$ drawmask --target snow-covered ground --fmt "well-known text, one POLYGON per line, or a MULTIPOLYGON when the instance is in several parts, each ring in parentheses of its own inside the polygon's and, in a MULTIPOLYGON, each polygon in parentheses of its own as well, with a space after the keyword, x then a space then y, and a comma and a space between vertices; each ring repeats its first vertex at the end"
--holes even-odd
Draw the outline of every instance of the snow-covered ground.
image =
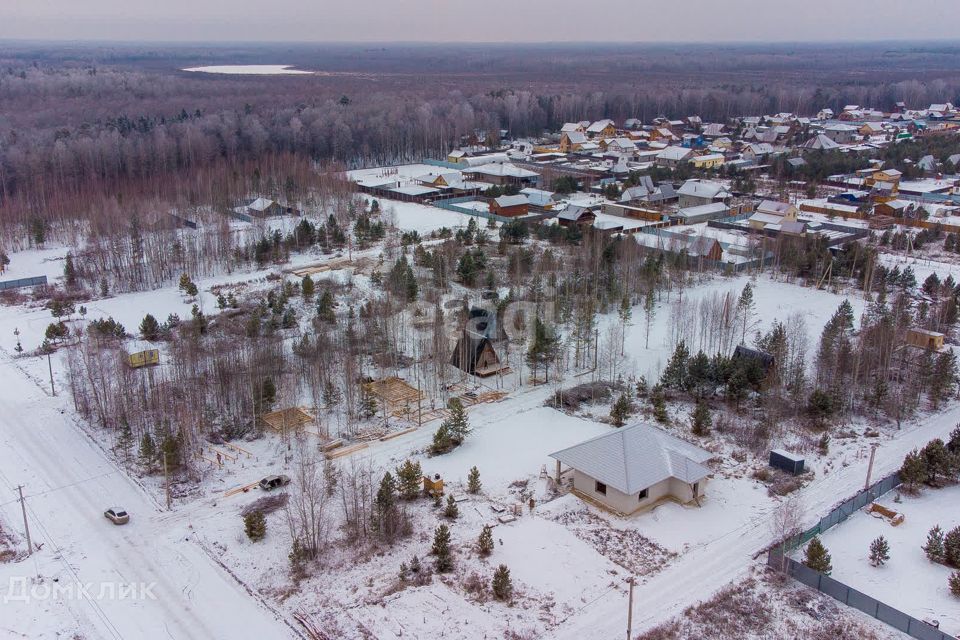
POLYGON ((157 500, 132 480, 73 422, 72 407, 67 395, 52 397, 19 372, 6 354, 0 355, 0 376, 4 381, 0 401, 0 522, 5 530, 18 533, 21 552, 26 550, 19 504, 14 501, 16 485, 24 485, 33 544, 42 546, 31 558, 0 566, 0 636, 22 638, 84 637, 89 638, 181 638, 296 637, 287 623, 214 562, 201 547, 191 542, 194 532, 188 523, 170 524, 157 500), (118 528, 101 515, 108 507, 122 507, 131 514, 131 524, 118 528), (129 597, 131 587, 138 596, 129 597), (19 585, 26 579, 26 591, 19 585))
POLYGON ((884 519, 874 517, 862 510, 843 523, 834 527, 822 536, 822 540, 832 557, 832 577, 858 590, 917 618, 939 620, 941 630, 956 636, 960 633, 960 602, 949 592, 948 578, 953 570, 946 566, 928 561, 922 549, 929 530, 937 524, 946 532, 960 525, 960 511, 957 507, 960 496, 960 487, 953 486, 939 490, 927 489, 917 496, 902 494, 900 502, 895 502, 896 492, 886 494, 878 503, 905 515, 905 521, 895 528, 884 519), (890 559, 883 567, 873 567, 869 561, 869 544, 881 534, 890 545, 890 559))

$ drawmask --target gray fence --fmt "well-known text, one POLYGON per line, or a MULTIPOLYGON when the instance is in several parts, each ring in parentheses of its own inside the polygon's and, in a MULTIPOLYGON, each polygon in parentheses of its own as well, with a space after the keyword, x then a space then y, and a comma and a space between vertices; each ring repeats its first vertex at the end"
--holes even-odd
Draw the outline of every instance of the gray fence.
POLYGON ((919 640, 958 640, 954 637, 930 625, 853 588, 829 576, 813 570, 786 555, 816 536, 841 523, 868 504, 900 485, 900 479, 898 473, 893 473, 837 506, 814 526, 770 550, 767 561, 768 565, 787 574, 798 581, 819 591, 842 603, 859 610, 919 640))
POLYGON ((47 276, 38 276, 36 277, 24 278, 5 281, 0 281, 0 291, 47 284, 47 276))

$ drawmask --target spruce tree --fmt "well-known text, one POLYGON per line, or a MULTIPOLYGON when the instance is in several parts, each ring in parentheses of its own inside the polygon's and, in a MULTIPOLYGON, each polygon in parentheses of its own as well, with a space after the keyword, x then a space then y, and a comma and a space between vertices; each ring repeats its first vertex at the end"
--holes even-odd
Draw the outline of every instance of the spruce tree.
POLYGON ((918 450, 915 449, 906 455, 899 471, 899 477, 909 490, 914 491, 922 484, 926 482, 928 478, 926 459, 918 450))
POLYGON ((692 434, 699 436, 704 436, 709 434, 712 423, 712 419, 710 415, 709 407, 705 401, 699 399, 691 416, 692 434))
POLYGON ((449 428, 445 420, 438 427, 433 436, 430 452, 435 455, 445 454, 454 447, 450 434, 449 428))
POLYGON ((944 443, 941 439, 937 438, 929 442, 921 452, 926 464, 927 476, 927 482, 935 486, 942 481, 950 478, 954 475, 955 463, 954 457, 949 451, 944 443))
POLYGON ((810 541, 806 549, 804 563, 809 568, 824 574, 829 575, 832 570, 831 557, 819 538, 815 536, 810 541))
POLYGON ((883 566, 889 559, 889 545, 885 538, 882 535, 872 541, 869 548, 869 557, 871 564, 875 567, 883 566))
POLYGON ((264 538, 266 534, 266 520, 263 512, 259 510, 255 510, 250 512, 243 517, 245 533, 250 540, 254 542, 258 542, 264 538))
POLYGON ((615 427, 622 427, 630 416, 631 410, 631 404, 629 398, 625 393, 621 393, 611 408, 610 415, 611 419, 615 427))
POLYGON ((948 585, 951 593, 956 597, 960 598, 960 571, 954 571, 948 579, 948 585))
POLYGON ((144 432, 140 442, 139 453, 142 463, 146 465, 152 464, 156 458, 157 454, 157 450, 155 442, 153 438, 149 432, 144 432))
POLYGON ((330 323, 336 323, 335 306, 335 302, 332 293, 328 290, 324 290, 319 299, 317 305, 317 317, 321 322, 330 323))
POLYGON ((467 486, 468 493, 474 494, 478 494, 481 490, 482 485, 478 468, 473 465, 468 474, 468 488, 467 486))
POLYGON ((459 517, 459 509, 454 496, 450 494, 447 499, 446 506, 444 511, 444 515, 447 519, 454 520, 459 517))
POLYGON ((665 424, 670 420, 667 412, 666 401, 663 389, 660 385, 655 385, 652 390, 649 397, 653 411, 653 415, 657 422, 665 424))
POLYGON ((492 528, 488 525, 485 524, 478 538, 477 547, 478 552, 481 556, 486 557, 492 553, 494 548, 494 543, 492 535, 492 528))
POLYGON ((303 298, 308 301, 312 299, 315 293, 315 285, 313 280, 309 274, 304 276, 301 282, 301 287, 303 298))
POLYGON ((70 251, 66 254, 64 270, 65 282, 68 287, 72 287, 76 285, 77 279, 77 275, 72 254, 70 251))
POLYGON ((398 490, 401 497, 405 500, 414 500, 420 495, 422 486, 422 470, 419 462, 413 462, 408 459, 396 469, 396 473, 398 481, 398 490))
POLYGON ((435 556, 434 563, 435 568, 438 573, 445 573, 452 570, 453 564, 450 547, 450 534, 449 529, 445 524, 441 524, 436 529, 432 546, 431 553, 435 556))
POLYGON ((461 402, 458 398, 452 398, 449 403, 450 415, 445 422, 447 426, 450 437, 454 445, 458 445, 462 443, 470 433, 470 428, 469 421, 464 408, 461 402))
POLYGON ((158 339, 161 328, 159 323, 154 316, 150 314, 146 314, 141 323, 139 328, 142 338, 149 341, 154 341, 158 339))
POLYGON ((960 568, 960 525, 947 532, 944 538, 944 562, 948 565, 955 568, 960 568))
POLYGON ((924 552, 930 561, 940 563, 944 562, 944 533, 942 529, 939 525, 935 525, 928 533, 926 542, 922 548, 924 552))
POLYGON ((493 577, 491 586, 495 597, 500 600, 505 601, 509 601, 512 596, 513 587, 508 566, 501 564, 495 571, 493 577))

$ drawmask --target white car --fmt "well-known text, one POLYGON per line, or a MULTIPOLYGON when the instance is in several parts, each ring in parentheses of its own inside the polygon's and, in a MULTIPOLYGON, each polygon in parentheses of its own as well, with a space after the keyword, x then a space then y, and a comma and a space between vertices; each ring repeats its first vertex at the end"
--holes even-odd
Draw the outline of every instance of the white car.
POLYGON ((129 514, 122 508, 110 508, 104 512, 104 516, 109 520, 116 525, 121 525, 129 523, 130 518, 129 514))

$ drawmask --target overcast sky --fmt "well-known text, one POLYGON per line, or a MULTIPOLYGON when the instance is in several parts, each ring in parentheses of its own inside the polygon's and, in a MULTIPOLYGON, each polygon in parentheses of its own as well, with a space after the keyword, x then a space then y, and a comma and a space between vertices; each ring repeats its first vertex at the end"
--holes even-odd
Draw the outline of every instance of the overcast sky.
POLYGON ((0 0, 0 38, 23 39, 156 41, 368 41, 487 42, 602 41, 639 42, 668 41, 780 41, 922 39, 955 39, 960 21, 960 0, 873 0, 864 3, 851 0, 323 0, 0 0))

